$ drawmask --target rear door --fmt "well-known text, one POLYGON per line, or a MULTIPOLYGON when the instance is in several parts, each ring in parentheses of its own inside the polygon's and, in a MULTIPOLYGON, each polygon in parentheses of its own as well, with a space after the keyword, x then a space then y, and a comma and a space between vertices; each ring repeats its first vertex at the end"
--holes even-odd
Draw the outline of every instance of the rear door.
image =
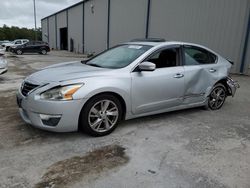
POLYGON ((217 63, 217 56, 210 52, 205 49, 199 47, 187 45, 184 45, 182 49, 183 55, 183 59, 185 74, 185 83, 184 100, 184 104, 193 103, 198 103, 203 101, 207 98, 205 94, 211 89, 218 78, 218 72, 217 70, 219 65, 217 63))
POLYGON ((134 71, 131 73, 132 81, 132 89, 131 93, 132 103, 132 112, 135 114, 140 114, 158 111, 170 108, 176 106, 181 105, 183 97, 184 91, 184 70, 183 66, 179 66, 180 54, 180 50, 179 46, 175 46, 177 47, 165 48, 157 51, 151 55, 147 58, 145 60, 156 64, 156 68, 153 72, 138 71, 134 71))
POLYGON ((42 42, 38 41, 35 41, 33 47, 33 52, 40 52, 43 45, 42 46, 42 42))

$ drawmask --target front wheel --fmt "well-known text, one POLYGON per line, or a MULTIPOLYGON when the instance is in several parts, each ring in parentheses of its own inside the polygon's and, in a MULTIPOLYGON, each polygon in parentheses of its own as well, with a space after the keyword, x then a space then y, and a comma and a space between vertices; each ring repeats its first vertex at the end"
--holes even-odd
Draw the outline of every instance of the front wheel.
POLYGON ((17 50, 16 53, 18 55, 22 55, 23 51, 22 53, 22 50, 17 50))
POLYGON ((208 98, 208 107, 212 110, 216 110, 220 109, 223 105, 225 101, 226 97, 226 89, 224 85, 219 83, 220 84, 216 84, 212 90, 212 91, 208 98))
POLYGON ((120 102, 115 96, 107 94, 102 94, 90 99, 83 108, 83 109, 80 116, 80 128, 85 132, 93 136, 104 136, 109 134, 116 128, 122 117, 122 107, 120 102))

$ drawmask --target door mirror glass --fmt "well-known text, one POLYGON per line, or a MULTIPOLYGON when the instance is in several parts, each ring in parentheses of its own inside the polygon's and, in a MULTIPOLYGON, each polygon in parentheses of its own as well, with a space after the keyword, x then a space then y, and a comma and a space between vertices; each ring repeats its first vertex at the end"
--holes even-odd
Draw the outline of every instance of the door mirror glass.
POLYGON ((146 62, 142 62, 139 66, 139 70, 142 71, 154 71, 156 69, 156 65, 153 63, 145 61, 146 62))

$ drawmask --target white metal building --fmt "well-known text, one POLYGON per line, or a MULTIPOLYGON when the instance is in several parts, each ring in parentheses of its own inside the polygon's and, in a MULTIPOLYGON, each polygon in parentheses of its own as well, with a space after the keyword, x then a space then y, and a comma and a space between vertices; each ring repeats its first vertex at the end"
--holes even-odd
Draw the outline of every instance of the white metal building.
POLYGON ((42 34, 43 40, 48 42, 51 48, 62 50, 67 50, 82 53, 98 53, 119 43, 129 41, 135 38, 164 38, 167 40, 173 40, 197 43, 204 45, 216 51, 222 55, 235 62, 232 71, 236 73, 247 73, 250 67, 250 0, 152 0, 85 0, 42 19, 42 34))

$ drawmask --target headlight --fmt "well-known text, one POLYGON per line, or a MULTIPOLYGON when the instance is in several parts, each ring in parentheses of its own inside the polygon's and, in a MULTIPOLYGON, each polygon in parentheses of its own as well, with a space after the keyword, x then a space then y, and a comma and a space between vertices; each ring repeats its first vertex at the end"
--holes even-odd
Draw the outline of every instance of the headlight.
POLYGON ((73 95, 77 90, 83 86, 83 84, 76 84, 72 85, 64 86, 53 88, 44 92, 40 95, 41 97, 41 99, 48 100, 71 100, 73 99, 73 95))

